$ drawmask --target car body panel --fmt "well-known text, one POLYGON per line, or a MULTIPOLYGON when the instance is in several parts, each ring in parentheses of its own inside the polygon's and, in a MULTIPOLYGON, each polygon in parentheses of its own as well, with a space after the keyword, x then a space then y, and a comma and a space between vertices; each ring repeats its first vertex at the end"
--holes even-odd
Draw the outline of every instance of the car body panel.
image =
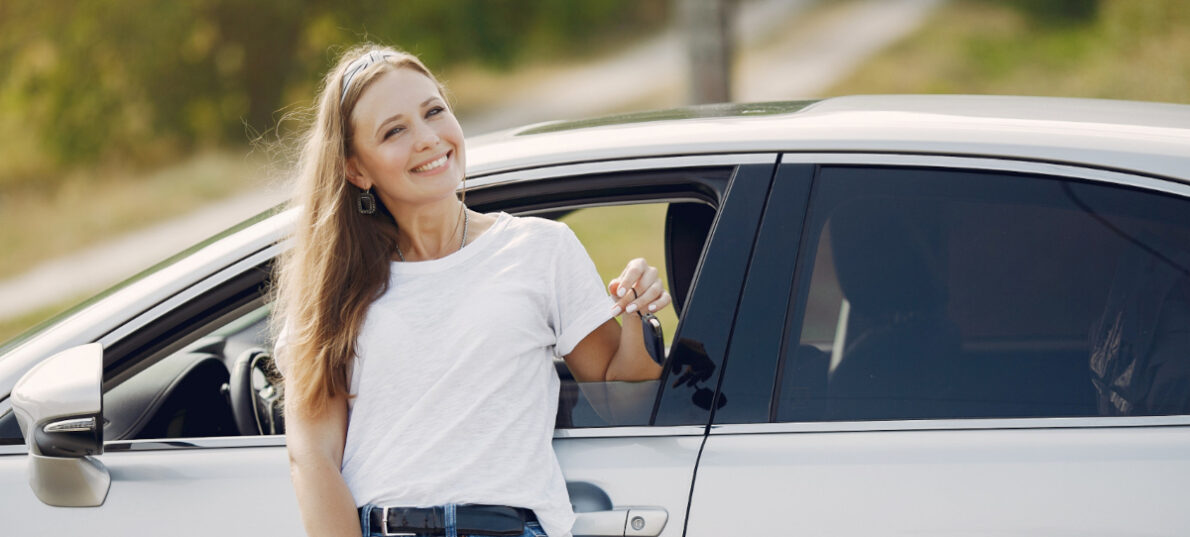
MULTIPOLYGON (((5 494, 6 536, 41 535, 40 521, 88 528, 91 535, 131 535, 154 534, 168 527, 170 535, 299 535, 303 532, 289 476, 288 458, 283 436, 249 438, 204 438, 176 442, 138 441, 111 443, 106 454, 96 457, 112 475, 112 487, 102 508, 63 509, 42 504, 27 486, 13 487, 5 494), (228 520, 243 522, 229 527, 228 520)), ((661 537, 681 537, 696 458, 703 439, 704 427, 640 428, 559 431, 553 443, 581 518, 597 509, 638 507, 663 508, 669 516, 661 537), (601 504, 599 493, 611 504, 601 504)), ((0 482, 25 484, 27 459, 21 454, 0 455, 0 482)))
POLYGON ((1190 427, 934 430, 792 433, 763 432, 767 425, 750 434, 732 434, 729 426, 713 431, 702 454, 687 533, 691 537, 776 531, 792 535, 868 536, 873 535, 1135 535, 1182 536, 1190 525, 1190 511, 1184 510, 1185 484, 1190 477, 1190 427))
POLYGON ((43 535, 64 527, 85 528, 89 535, 286 535, 299 535, 303 532, 289 476, 288 457, 283 444, 279 447, 268 447, 143 449, 109 452, 96 457, 110 472, 112 481, 108 497, 100 508, 62 508, 47 506, 38 500, 28 486, 12 486, 25 483, 25 457, 17 455, 0 456, 0 480, 6 484, 3 521, 6 535, 19 536, 43 535))
POLYGON ((704 427, 663 427, 672 434, 640 436, 620 436, 614 431, 598 431, 599 437, 560 437, 554 439, 554 447, 571 493, 571 500, 581 520, 589 510, 597 509, 599 492, 606 494, 607 503, 601 509, 651 508, 665 510, 669 518, 660 534, 661 537, 681 537, 684 533, 685 514, 690 496, 690 486, 694 478, 694 470, 703 438, 704 427))

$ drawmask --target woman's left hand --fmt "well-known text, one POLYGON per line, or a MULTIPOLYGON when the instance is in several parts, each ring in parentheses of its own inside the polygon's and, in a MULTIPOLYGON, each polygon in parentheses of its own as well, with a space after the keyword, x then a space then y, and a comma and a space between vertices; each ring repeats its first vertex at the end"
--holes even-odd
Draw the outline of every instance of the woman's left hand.
POLYGON ((622 313, 654 313, 669 305, 671 301, 670 295, 664 288, 659 278, 658 270, 654 267, 649 265, 643 257, 630 260, 620 276, 610 281, 607 290, 616 301, 613 311, 613 316, 618 316, 622 313))

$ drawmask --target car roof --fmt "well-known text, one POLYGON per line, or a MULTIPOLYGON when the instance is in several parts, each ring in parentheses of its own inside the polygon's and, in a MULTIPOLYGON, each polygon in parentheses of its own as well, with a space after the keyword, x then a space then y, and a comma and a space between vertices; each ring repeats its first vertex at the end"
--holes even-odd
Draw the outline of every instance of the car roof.
POLYGON ((1023 159, 1090 166, 1182 180, 1190 180, 1190 106, 1177 104, 1045 97, 950 95, 843 96, 819 101, 713 105, 577 121, 545 123, 472 138, 468 143, 469 173, 472 177, 529 167, 606 159, 691 154, 745 152, 864 152, 955 155, 1023 159))

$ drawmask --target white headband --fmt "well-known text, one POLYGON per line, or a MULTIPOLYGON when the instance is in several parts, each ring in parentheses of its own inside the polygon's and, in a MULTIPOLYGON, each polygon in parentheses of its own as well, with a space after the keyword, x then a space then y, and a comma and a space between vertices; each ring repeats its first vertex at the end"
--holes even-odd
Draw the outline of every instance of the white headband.
POLYGON ((347 68, 342 83, 340 105, 344 104, 346 95, 352 81, 356 75, 377 62, 396 56, 393 52, 373 50, 354 61, 347 68))

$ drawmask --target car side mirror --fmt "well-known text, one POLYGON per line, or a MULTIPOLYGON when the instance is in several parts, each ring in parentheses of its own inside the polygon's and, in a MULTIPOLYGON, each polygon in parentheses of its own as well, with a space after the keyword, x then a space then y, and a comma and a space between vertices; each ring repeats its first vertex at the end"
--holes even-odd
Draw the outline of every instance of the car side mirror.
POLYGON ((109 471, 93 456, 103 452, 102 384, 102 346, 94 343, 67 349, 45 360, 26 373, 15 386, 12 393, 13 408, 29 452, 30 486, 41 501, 49 505, 67 507, 90 507, 102 505, 111 483, 109 471))

